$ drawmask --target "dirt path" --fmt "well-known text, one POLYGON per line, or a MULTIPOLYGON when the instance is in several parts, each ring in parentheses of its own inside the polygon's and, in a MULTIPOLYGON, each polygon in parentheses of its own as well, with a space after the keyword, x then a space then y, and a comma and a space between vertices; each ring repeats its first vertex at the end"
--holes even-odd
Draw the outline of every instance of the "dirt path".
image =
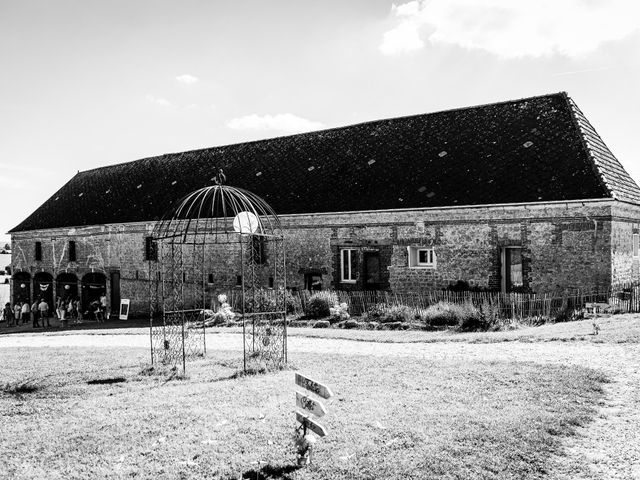
MULTIPOLYGON (((295 361, 295 355, 305 353, 336 353, 349 355, 400 356, 421 357, 427 359, 445 359, 463 362, 486 361, 527 361, 558 364, 576 364, 603 370, 613 382, 605 385, 606 400, 595 421, 586 428, 580 429, 579 434, 565 440, 568 457, 552 458, 551 480, 575 480, 576 465, 586 466, 590 473, 584 479, 611 479, 640 480, 640 344, 628 344, 575 342, 513 342, 472 344, 456 342, 418 343, 386 343, 291 336, 288 344, 291 358, 295 361)), ((65 335, 57 334, 19 334, 0 337, 0 349, 10 347, 101 347, 120 346, 149 348, 149 337, 141 332, 134 334, 98 334, 74 333, 65 335)), ((238 351, 242 349, 242 338, 240 334, 223 332, 207 336, 208 348, 238 351)))

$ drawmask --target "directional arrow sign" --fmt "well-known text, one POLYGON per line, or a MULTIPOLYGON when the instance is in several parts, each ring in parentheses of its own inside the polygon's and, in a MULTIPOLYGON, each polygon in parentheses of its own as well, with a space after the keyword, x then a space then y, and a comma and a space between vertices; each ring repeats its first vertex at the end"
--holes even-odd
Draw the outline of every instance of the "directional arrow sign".
POLYGON ((323 398, 328 399, 333 396, 332 391, 326 386, 318 382, 304 376, 296 372, 295 376, 295 380, 296 384, 318 395, 323 398))
POLYGON ((301 412, 296 412, 296 417, 297 421, 321 437, 327 436, 327 432, 325 427, 318 423, 317 423, 306 415, 299 413, 301 412))
POLYGON ((299 392, 296 392, 296 405, 302 409, 309 412, 313 413, 317 417, 321 417, 326 414, 326 410, 324 406, 321 402, 299 392))

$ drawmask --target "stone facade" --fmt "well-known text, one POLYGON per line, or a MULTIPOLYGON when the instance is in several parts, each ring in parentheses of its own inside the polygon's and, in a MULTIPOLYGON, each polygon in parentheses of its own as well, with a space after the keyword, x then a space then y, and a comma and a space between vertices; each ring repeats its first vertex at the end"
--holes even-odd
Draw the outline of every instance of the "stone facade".
MULTIPOLYGON (((461 280, 473 287, 497 290, 505 289, 505 257, 517 251, 523 291, 543 292, 561 289, 606 287, 614 283, 640 280, 640 261, 633 253, 633 237, 640 227, 640 207, 613 200, 595 200, 511 205, 289 215, 282 217, 287 253, 287 283, 289 288, 310 288, 312 279, 316 287, 348 290, 381 289, 402 292, 444 288, 461 280), (433 266, 410 266, 411 251, 418 248, 432 249, 435 255, 433 266), (349 281, 343 281, 344 250, 350 250, 349 281)), ((104 289, 110 302, 118 302, 121 297, 131 299, 131 315, 143 315, 148 311, 149 265, 146 259, 145 237, 151 236, 154 224, 148 222, 17 232, 12 237, 14 273, 23 275, 12 286, 13 298, 34 292, 36 274, 51 275, 53 294, 65 293, 55 282, 63 272, 77 277, 79 295, 91 288, 98 289, 95 278, 104 278, 104 289), (69 259, 69 241, 75 241, 76 260, 69 259), (35 242, 40 242, 42 258, 36 261, 35 242), (91 285, 82 282, 91 277, 91 285)), ((205 253, 207 263, 198 267, 196 276, 204 275, 210 293, 234 287, 241 272, 237 244, 210 247, 205 253)), ((269 263, 269 248, 267 244, 266 254, 269 263)))

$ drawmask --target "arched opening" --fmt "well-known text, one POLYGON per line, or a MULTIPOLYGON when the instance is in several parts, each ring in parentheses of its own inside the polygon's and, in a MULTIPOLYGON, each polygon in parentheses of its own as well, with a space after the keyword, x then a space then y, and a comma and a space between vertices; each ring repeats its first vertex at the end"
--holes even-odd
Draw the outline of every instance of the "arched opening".
POLYGON ((13 275, 13 300, 14 304, 18 302, 22 303, 27 302, 31 305, 31 294, 30 287, 31 275, 27 272, 18 272, 13 275))
POLYGON ((102 295, 106 295, 106 277, 104 274, 97 272, 91 272, 93 273, 88 273, 82 277, 82 296, 81 300, 83 312, 87 311, 93 302, 99 302, 102 295))
POLYGON ((53 295, 53 276, 46 272, 37 272, 33 278, 33 299, 39 301, 42 299, 49 305, 49 312, 54 312, 53 295))
POLYGON ((61 298, 65 301, 77 299, 78 295, 78 281, 77 276, 73 273, 60 273, 56 278, 56 297, 61 298))

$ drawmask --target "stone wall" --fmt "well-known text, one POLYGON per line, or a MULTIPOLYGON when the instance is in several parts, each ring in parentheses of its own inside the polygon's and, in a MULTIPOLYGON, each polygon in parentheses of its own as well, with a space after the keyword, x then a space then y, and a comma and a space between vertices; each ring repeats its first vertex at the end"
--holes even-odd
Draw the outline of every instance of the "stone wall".
MULTIPOLYGON (((376 287, 401 292, 444 288, 460 280, 474 287, 500 290, 502 283, 502 254, 504 247, 521 247, 524 290, 539 292, 570 288, 604 287, 615 281, 638 279, 639 260, 631 257, 631 231, 640 224, 640 208, 613 201, 595 201, 499 206, 298 215, 282 216, 287 252, 287 287, 305 289, 305 276, 313 275, 321 280, 323 289, 363 289, 371 286, 364 277, 366 264, 373 257, 381 266, 376 287), (417 268, 408 266, 408 247, 433 247, 437 258, 436 268, 417 268), (345 248, 352 249, 356 274, 353 282, 343 283, 340 277, 340 251, 345 248)), ((107 281, 107 296, 110 300, 110 276, 114 271, 120 274, 120 298, 131 298, 131 315, 143 315, 148 309, 149 263, 145 261, 145 238, 152 233, 152 223, 136 223, 69 229, 56 229, 15 233, 12 237, 14 271, 36 272, 45 270, 55 277, 62 272, 73 272, 80 279, 90 271, 103 273, 107 281), (77 260, 70 263, 68 256, 68 240, 76 241, 77 260), (42 242, 42 261, 34 260, 34 241, 42 242)), ((234 288, 241 273, 238 244, 210 247, 192 258, 206 258, 191 275, 206 279, 206 289, 212 296, 219 290, 234 288)), ((258 272, 266 285, 270 274, 268 261, 258 272)), ((267 244, 267 259, 271 247, 267 244)))

